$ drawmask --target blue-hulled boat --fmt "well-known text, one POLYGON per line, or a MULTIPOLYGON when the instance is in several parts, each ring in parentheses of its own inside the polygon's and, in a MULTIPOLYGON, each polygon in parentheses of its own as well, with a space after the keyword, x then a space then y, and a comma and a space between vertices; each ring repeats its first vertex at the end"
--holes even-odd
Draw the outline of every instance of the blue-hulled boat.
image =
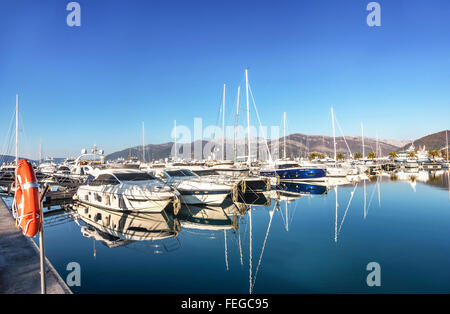
POLYGON ((275 164, 260 170, 260 175, 264 176, 275 177, 280 177, 280 180, 319 181, 325 181, 326 177, 326 169, 318 168, 308 168, 302 167, 295 162, 291 161, 276 161, 275 164))

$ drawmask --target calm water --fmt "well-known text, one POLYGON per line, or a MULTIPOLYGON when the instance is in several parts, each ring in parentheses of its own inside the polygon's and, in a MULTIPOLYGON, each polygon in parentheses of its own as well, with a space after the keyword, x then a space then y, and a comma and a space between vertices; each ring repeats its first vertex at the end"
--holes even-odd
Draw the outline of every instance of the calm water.
POLYGON ((222 209, 190 209, 191 214, 179 219, 181 230, 178 234, 171 218, 122 217, 122 224, 135 223, 132 234, 148 239, 140 241, 123 241, 90 227, 79 217, 77 224, 68 214, 46 218, 46 254, 64 280, 68 276, 67 263, 76 262, 81 265, 81 287, 71 287, 74 293, 333 293, 380 293, 450 292, 450 197, 450 190, 448 186, 448 172, 441 171, 430 176, 424 173, 417 175, 400 174, 393 178, 384 177, 328 188, 327 194, 289 198, 274 193, 269 206, 252 206, 249 212, 241 205, 239 216, 232 206, 224 209, 230 214, 228 221, 222 209), (367 272, 366 267, 369 262, 378 262, 381 267, 381 287, 368 287, 366 283, 367 272), (149 240, 154 234, 146 233, 145 228, 161 230, 157 235, 169 237, 161 240, 149 240))

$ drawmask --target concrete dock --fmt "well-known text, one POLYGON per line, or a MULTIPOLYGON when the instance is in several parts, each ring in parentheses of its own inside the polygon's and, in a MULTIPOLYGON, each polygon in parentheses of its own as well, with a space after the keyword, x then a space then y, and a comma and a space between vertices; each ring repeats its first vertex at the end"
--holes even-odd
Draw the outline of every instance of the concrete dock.
MULTIPOLYGON (((39 250, 36 244, 30 239, 23 236, 20 230, 15 227, 15 223, 11 214, 7 206, 0 196, 0 293, 5 294, 41 294, 40 269, 40 261, 39 250)), ((48 294, 72 294, 71 290, 62 279, 48 260, 47 258, 45 267, 46 273, 46 289, 48 294)))

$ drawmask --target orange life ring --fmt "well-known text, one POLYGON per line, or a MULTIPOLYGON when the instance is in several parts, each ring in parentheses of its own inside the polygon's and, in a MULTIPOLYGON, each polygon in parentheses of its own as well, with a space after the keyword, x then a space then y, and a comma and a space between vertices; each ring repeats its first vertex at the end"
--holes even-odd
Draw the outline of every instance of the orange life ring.
POLYGON ((16 189, 13 206, 13 211, 16 222, 16 226, 21 229, 24 235, 28 237, 33 237, 38 233, 41 222, 41 212, 37 179, 32 165, 27 160, 23 159, 18 162, 16 169, 15 182, 16 189))

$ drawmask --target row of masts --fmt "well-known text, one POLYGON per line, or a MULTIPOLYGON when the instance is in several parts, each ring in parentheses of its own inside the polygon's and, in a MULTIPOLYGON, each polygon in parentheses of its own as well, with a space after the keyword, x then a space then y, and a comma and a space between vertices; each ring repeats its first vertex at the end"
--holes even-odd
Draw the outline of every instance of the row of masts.
MULTIPOLYGON (((247 164, 250 165, 251 161, 251 140, 249 92, 248 71, 246 68, 245 73, 246 95, 247 131, 247 147, 248 151, 247 160, 247 164)), ((226 93, 226 84, 224 84, 223 89, 222 104, 221 108, 222 114, 222 160, 225 160, 225 115, 226 93)), ((16 93, 16 128, 15 159, 15 163, 18 164, 19 154, 19 95, 16 93)), ((234 159, 237 160, 237 137, 239 117, 240 86, 238 86, 236 114, 236 123, 234 135, 234 159)), ((332 132, 333 138, 333 152, 334 150, 333 160, 337 163, 337 147, 335 127, 335 117, 333 108, 331 105, 332 132)), ((286 141, 287 137, 286 130, 286 111, 283 114, 283 139, 284 143, 283 148, 283 158, 286 159, 286 141)), ((142 122, 142 151, 144 164, 146 162, 145 153, 145 129, 144 122, 142 122)), ((176 119, 174 122, 174 156, 177 160, 178 149, 177 151, 177 140, 176 119)), ((362 155, 363 160, 365 157, 364 128, 363 121, 361 123, 362 155)), ((379 156, 381 152, 379 145, 378 132, 376 133, 376 155, 379 156)), ((448 161, 448 132, 446 129, 446 155, 448 161)), ((39 160, 42 160, 42 140, 41 138, 39 160)))

